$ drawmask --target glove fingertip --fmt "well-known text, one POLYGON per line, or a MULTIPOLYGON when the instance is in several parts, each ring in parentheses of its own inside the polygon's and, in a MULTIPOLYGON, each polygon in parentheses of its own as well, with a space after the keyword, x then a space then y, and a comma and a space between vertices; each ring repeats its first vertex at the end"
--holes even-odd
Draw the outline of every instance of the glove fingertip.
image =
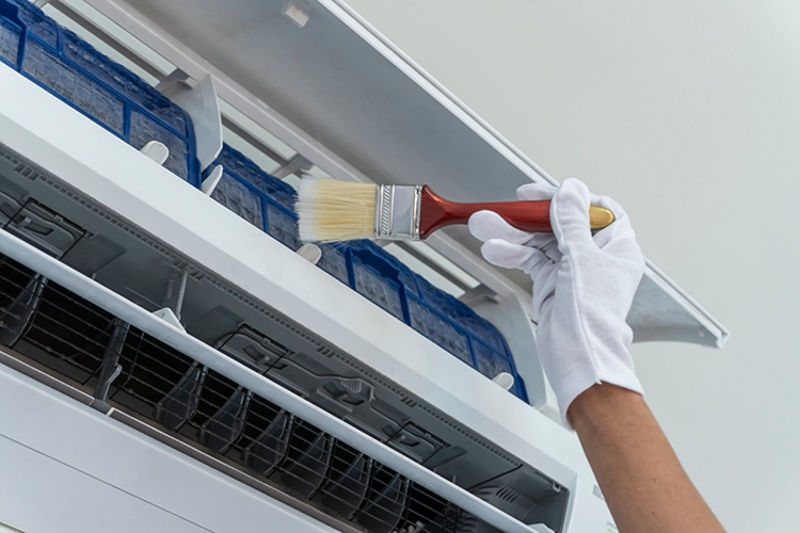
POLYGON ((579 198, 587 203, 588 203, 591 195, 587 185, 582 181, 576 178, 571 177, 564 181, 556 194, 560 196, 568 195, 579 198))
POLYGON ((468 221, 468 227, 471 234, 476 238, 482 241, 486 241, 492 239, 501 239, 516 244, 523 244, 528 242, 531 238, 532 234, 518 229, 512 226, 498 214, 492 211, 482 210, 471 215, 468 221))
POLYGON ((534 253, 534 249, 526 246, 511 243, 502 239, 488 239, 481 247, 481 253, 485 260, 493 265, 505 268, 519 268, 527 262, 534 253))
POLYGON ((468 220, 468 228, 473 237, 482 241, 486 241, 493 237, 489 234, 491 233, 491 229, 496 222, 494 212, 483 210, 472 214, 468 220))
POLYGON ((566 246, 570 243, 590 242, 592 237, 589 220, 590 193, 586 185, 581 181, 574 178, 566 179, 554 196, 551 206, 551 221, 555 235, 560 245, 566 246))

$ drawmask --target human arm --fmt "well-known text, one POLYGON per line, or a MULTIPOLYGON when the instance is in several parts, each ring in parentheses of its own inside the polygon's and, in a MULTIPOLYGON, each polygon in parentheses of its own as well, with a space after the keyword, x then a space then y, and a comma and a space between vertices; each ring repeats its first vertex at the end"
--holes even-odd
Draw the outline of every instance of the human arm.
POLYGON ((568 416, 578 436, 620 532, 647 532, 716 533, 725 531, 685 472, 667 439, 642 396, 635 392, 614 385, 603 384, 592 386, 576 398, 569 407, 568 416))
POLYGON ((539 357, 558 400, 564 424, 576 430, 621 533, 646 532, 719 532, 721 526, 690 482, 644 400, 628 349, 633 335, 625 320, 644 269, 644 260, 625 211, 609 198, 590 195, 584 184, 575 180, 566 180, 560 189, 539 185, 526 185, 517 190, 520 200, 552 200, 550 216, 554 234, 529 234, 513 228, 492 212, 479 212, 470 219, 470 231, 484 242, 482 253, 490 263, 509 268, 518 268, 531 275, 534 284, 533 309, 538 320, 537 343, 539 357), (590 203, 611 209, 618 218, 612 225, 594 234, 589 229, 588 211, 590 203))

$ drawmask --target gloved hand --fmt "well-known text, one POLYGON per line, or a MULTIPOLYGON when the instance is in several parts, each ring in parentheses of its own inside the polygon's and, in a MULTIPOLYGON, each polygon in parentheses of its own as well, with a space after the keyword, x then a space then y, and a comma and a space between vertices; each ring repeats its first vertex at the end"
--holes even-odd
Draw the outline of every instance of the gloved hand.
POLYGON ((634 334, 625 321, 644 270, 644 259, 626 213, 617 203, 606 197, 591 195, 583 182, 569 178, 557 189, 548 185, 529 184, 518 188, 517 195, 520 200, 552 200, 550 212, 553 234, 529 233, 513 228, 495 213, 486 210, 475 213, 469 220, 470 233, 484 242, 481 251, 486 261, 501 267, 522 269, 533 279, 533 308, 538 321, 537 342, 540 359, 557 398, 562 418, 568 427, 567 412, 573 400, 592 385, 603 382, 613 384, 641 393, 642 387, 634 371, 633 362, 628 350, 634 334), (590 204, 606 207, 615 214, 615 222, 592 236, 588 212, 590 204))

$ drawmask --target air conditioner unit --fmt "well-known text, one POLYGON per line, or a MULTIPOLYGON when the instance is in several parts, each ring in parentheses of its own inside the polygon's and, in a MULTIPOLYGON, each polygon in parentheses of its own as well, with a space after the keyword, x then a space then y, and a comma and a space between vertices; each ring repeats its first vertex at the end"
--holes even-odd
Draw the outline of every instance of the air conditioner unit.
MULTIPOLYGON (((487 265, 463 227, 438 232, 424 245, 357 243, 308 247, 297 241, 292 184, 310 174, 363 182, 427 183, 454 200, 500 200, 526 181, 553 181, 341 2, 60 0, 40 9, 24 0, 0 0, 0 314, 0 432, 3 461, 0 523, 25 531, 245 531, 258 524, 289 531, 461 532, 524 531, 582 532, 614 526, 575 436, 560 425, 535 353, 529 280, 487 265), (501 373, 515 378, 508 390, 491 379, 501 373), (36 512, 33 499, 53 512, 36 512)), ((638 340, 678 340, 720 346, 728 334, 721 326, 650 263, 629 319, 638 340)))

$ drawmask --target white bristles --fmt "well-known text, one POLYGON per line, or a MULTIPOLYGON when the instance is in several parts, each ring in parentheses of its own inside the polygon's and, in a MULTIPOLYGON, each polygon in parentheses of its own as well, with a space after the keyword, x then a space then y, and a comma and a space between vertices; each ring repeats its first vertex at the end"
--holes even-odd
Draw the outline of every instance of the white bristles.
POLYGON ((329 179, 303 178, 300 184, 296 209, 299 216, 299 227, 300 239, 306 242, 332 242, 368 238, 374 238, 375 232, 376 184, 343 182, 329 179))

